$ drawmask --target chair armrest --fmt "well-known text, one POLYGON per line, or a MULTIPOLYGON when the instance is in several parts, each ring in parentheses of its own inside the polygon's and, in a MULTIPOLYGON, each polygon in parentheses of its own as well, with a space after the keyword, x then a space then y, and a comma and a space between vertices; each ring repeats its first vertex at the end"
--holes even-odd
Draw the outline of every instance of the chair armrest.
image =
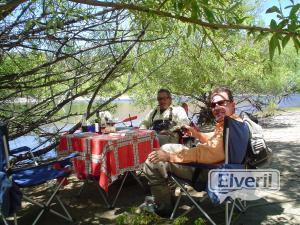
POLYGON ((76 153, 72 153, 68 155, 68 156, 60 158, 54 158, 50 160, 46 161, 41 161, 40 164, 36 165, 28 164, 26 166, 26 164, 22 166, 17 168, 13 168, 13 173, 17 173, 25 170, 29 170, 34 168, 43 167, 51 166, 57 163, 58 163, 63 167, 70 164, 71 162, 70 160, 77 157, 80 154, 76 153))
POLYGON ((15 149, 10 149, 9 154, 11 155, 15 155, 15 154, 27 152, 31 150, 32 149, 26 146, 23 146, 15 149))

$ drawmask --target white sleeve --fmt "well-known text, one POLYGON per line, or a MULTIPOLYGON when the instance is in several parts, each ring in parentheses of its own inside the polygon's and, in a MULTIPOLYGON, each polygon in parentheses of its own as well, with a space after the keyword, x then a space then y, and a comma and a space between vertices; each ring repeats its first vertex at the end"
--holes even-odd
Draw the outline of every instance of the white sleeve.
POLYGON ((173 119, 176 124, 177 125, 172 128, 172 131, 174 131, 178 129, 184 125, 189 125, 190 123, 190 121, 187 115, 185 110, 182 107, 178 106, 179 107, 174 107, 174 111, 173 116, 174 114, 173 118, 174 117, 173 119))
POLYGON ((152 121, 151 122, 153 114, 155 109, 152 110, 147 114, 142 122, 141 122, 139 127, 142 129, 149 129, 151 125, 152 121))
POLYGON ((112 120, 112 116, 110 112, 108 111, 104 111, 104 117, 108 118, 108 120, 112 120))

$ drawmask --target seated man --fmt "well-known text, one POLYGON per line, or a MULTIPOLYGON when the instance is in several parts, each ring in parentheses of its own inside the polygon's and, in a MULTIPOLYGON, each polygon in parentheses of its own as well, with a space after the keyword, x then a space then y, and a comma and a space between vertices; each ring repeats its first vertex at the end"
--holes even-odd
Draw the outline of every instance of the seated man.
MULTIPOLYGON (((144 171, 149 180, 151 191, 157 205, 156 212, 159 215, 168 217, 172 210, 171 199, 171 191, 167 184, 167 172, 170 172, 183 179, 192 180, 194 172, 194 168, 178 164, 176 163, 191 163, 189 162, 212 164, 224 161, 225 157, 223 138, 223 133, 224 117, 229 116, 234 119, 242 121, 235 113, 235 103, 231 92, 229 89, 221 87, 212 91, 210 99, 211 101, 211 109, 216 121, 215 130, 212 135, 207 135, 187 126, 186 127, 191 135, 200 140, 201 144, 193 148, 188 149, 188 148, 182 145, 172 145, 170 144, 162 146, 162 148, 149 154, 144 166, 144 171)), ((199 176, 201 181, 206 182, 208 170, 202 170, 199 176)))
POLYGON ((140 128, 143 129, 150 129, 154 130, 158 133, 159 141, 161 146, 167 143, 178 143, 179 139, 179 136, 177 132, 183 125, 188 125, 190 122, 184 109, 180 106, 176 107, 172 105, 172 100, 170 91, 166 89, 160 89, 157 93, 158 108, 157 107, 149 112, 141 123, 140 128))

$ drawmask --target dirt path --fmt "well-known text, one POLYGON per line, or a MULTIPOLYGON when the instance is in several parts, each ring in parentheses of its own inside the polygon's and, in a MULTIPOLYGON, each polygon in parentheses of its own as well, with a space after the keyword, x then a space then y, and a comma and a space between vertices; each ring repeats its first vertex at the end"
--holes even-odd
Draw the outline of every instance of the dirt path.
POLYGON ((247 225, 258 224, 300 224, 300 186, 299 188, 300 179, 300 110, 295 111, 280 112, 277 116, 266 118, 260 120, 260 124, 263 126, 265 138, 273 151, 273 158, 272 163, 268 168, 277 169, 280 171, 280 180, 281 186, 280 191, 252 203, 256 206, 249 209, 244 216, 241 216, 239 224, 247 225))

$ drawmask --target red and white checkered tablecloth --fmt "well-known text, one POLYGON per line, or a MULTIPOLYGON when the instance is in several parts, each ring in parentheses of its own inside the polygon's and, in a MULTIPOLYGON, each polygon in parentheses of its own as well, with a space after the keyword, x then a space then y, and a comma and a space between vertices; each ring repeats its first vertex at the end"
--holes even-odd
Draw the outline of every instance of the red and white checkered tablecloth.
POLYGON ((86 179, 90 176, 99 177, 99 185, 107 192, 108 190, 108 186, 121 174, 127 171, 137 170, 145 161, 148 155, 153 149, 159 147, 159 143, 154 131, 150 130, 132 130, 127 132, 101 135, 94 133, 86 133, 70 134, 61 136, 58 152, 61 155, 68 154, 72 152, 78 152, 79 156, 73 161, 76 174, 79 179, 86 179))

